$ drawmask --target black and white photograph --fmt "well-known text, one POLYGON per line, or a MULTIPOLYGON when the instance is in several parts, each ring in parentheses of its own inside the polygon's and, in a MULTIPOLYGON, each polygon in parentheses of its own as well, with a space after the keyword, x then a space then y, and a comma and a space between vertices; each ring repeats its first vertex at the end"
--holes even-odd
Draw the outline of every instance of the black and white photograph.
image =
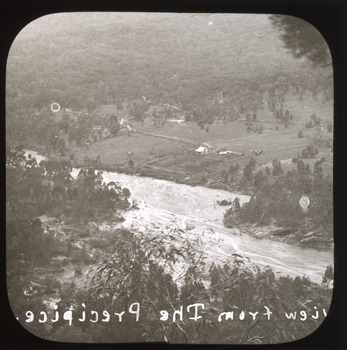
POLYGON ((6 254, 7 293, 13 314, 22 327, 37 337, 56 342, 77 343, 280 344, 302 339, 314 333, 329 314, 334 286, 334 207, 333 203, 334 113, 334 86, 332 57, 327 43, 321 33, 310 23, 297 17, 279 14, 140 12, 63 12, 45 15, 31 22, 18 33, 9 51, 6 70, 6 254))

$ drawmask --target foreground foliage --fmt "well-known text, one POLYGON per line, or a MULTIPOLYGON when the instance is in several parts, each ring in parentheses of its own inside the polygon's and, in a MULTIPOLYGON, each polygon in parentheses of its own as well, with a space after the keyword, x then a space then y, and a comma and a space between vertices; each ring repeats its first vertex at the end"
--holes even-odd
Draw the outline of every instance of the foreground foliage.
POLYGON ((23 310, 32 310, 36 315, 36 320, 26 325, 32 332, 42 337, 59 341, 80 342, 138 342, 149 341, 179 343, 223 343, 227 344, 244 343, 248 344, 279 343, 299 339, 315 331, 323 320, 329 308, 331 292, 326 286, 317 286, 305 278, 276 277, 271 269, 262 269, 250 262, 248 258, 234 254, 223 266, 212 264, 207 273, 203 255, 192 247, 187 240, 180 242, 177 249, 177 241, 173 235, 163 233, 160 237, 152 237, 147 234, 136 233, 125 230, 114 231, 115 239, 111 254, 99 264, 88 290, 70 289, 68 294, 61 293, 62 300, 57 303, 61 319, 45 328, 38 321, 39 311, 50 312, 43 305, 39 305, 39 297, 22 303, 23 309, 17 313, 23 321, 23 310), (73 319, 71 325, 61 316, 73 306, 73 319), (184 263, 183 273, 177 278, 177 267, 184 263), (138 309, 140 314, 137 320, 133 313, 138 309), (194 320, 195 308, 198 317, 194 320), (106 314, 111 315, 106 322, 106 314), (96 313, 99 319, 94 322, 96 313))

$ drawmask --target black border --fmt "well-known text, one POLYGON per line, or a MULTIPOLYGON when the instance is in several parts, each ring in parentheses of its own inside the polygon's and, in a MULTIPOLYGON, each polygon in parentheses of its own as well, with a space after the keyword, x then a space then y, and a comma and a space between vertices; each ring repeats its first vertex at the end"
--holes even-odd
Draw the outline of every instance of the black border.
MULTIPOLYGON (((208 1, 132 1, 93 0, 89 1, 75 0, 1 0, 0 5, 1 60, 0 67, 1 90, 0 105, 2 150, 5 150, 5 82, 7 54, 11 45, 16 36, 24 26, 37 18, 48 14, 60 12, 95 11, 143 11, 166 12, 209 12, 262 13, 272 13, 292 15, 302 18, 314 25, 324 36, 330 48, 333 57, 335 92, 334 153, 334 171, 335 265, 335 284, 332 304, 327 318, 320 328, 311 335, 303 339, 289 343, 274 345, 260 345, 255 348, 314 349, 347 349, 347 338, 344 325, 346 321, 343 316, 347 314, 346 300, 344 299, 347 295, 344 250, 346 243, 346 225, 343 221, 346 210, 345 198, 347 183, 344 178, 347 168, 345 160, 347 145, 346 136, 347 100, 343 95, 347 88, 347 44, 347 0, 234 0, 224 1, 220 0, 208 1)), ((50 348, 57 349, 61 348, 96 347, 104 349, 124 347, 131 348, 145 345, 121 344, 123 345, 77 344, 55 343, 38 338, 27 331, 15 320, 8 302, 6 285, 5 254, 6 250, 5 225, 3 219, 2 223, 1 252, 1 311, 0 316, 5 327, 2 331, 0 343, 2 348, 18 348, 33 349, 50 348)), ((168 347, 163 344, 144 344, 153 348, 168 347)), ((5 199, 5 180, 1 188, 5 199)), ((2 201, 3 208, 2 212, 5 216, 5 201, 2 201)), ((5 152, 1 152, 4 161, 0 164, 5 164, 5 152)), ((238 347, 238 345, 228 345, 223 347, 238 347)), ((5 167, 1 167, 5 174, 5 167)))

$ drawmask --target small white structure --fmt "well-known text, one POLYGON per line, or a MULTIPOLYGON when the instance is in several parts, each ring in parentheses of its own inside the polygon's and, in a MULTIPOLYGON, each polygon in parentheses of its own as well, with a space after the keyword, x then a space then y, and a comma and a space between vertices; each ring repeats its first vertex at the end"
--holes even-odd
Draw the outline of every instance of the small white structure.
POLYGON ((200 146, 199 148, 194 151, 203 155, 207 154, 208 152, 208 148, 203 146, 200 146))
POLYGON ((182 119, 169 119, 168 122, 182 124, 186 121, 182 119))
POLYGON ((240 156, 245 155, 242 153, 233 151, 227 150, 223 151, 219 151, 219 155, 232 154, 234 154, 240 156))

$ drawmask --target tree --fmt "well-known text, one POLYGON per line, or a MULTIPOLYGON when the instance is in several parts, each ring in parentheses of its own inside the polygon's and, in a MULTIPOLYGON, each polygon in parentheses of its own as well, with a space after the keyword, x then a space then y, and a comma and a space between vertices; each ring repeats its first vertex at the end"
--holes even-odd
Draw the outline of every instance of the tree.
POLYGON ((334 274, 332 265, 328 265, 330 266, 327 266, 325 273, 322 279, 322 285, 327 287, 327 288, 332 286, 334 278, 334 274))
POLYGON ((130 190, 127 188, 123 188, 122 190, 122 194, 124 198, 129 198, 131 195, 130 190))
POLYGON ((281 162, 276 159, 274 159, 273 162, 273 170, 272 175, 277 176, 275 175, 283 174, 283 170, 281 164, 281 162))
POLYGON ((118 123, 116 123, 112 125, 110 129, 111 134, 114 136, 115 136, 119 133, 120 129, 120 124, 118 123))
POLYGON ((243 169, 243 173, 244 179, 245 177, 248 181, 251 180, 253 174, 252 173, 252 166, 251 168, 250 164, 247 164, 243 169))
POLYGON ((264 171, 260 170, 255 174, 254 179, 254 183, 252 184, 256 187, 258 187, 262 186, 262 184, 266 181, 266 177, 263 172, 264 171))
POLYGON ((270 15, 269 18, 274 27, 280 30, 280 35, 285 47, 290 50, 294 58, 300 58, 305 57, 309 59, 314 65, 326 67, 331 65, 331 57, 328 46, 323 37, 315 27, 307 22, 297 17, 278 15, 270 15))

